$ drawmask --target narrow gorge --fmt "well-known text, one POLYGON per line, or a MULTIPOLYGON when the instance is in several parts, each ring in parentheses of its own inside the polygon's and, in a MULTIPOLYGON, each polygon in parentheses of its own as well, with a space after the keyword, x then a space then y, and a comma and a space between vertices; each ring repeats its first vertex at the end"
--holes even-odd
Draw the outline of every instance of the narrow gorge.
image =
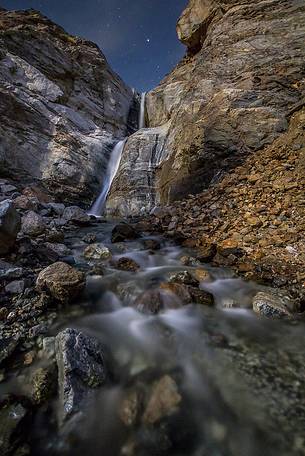
POLYGON ((128 86, 111 68, 104 54, 94 42, 71 35, 37 10, 0 10, 0 454, 4 456, 101 456, 305 456, 305 363, 304 359, 305 267, 305 9, 304 0, 189 0, 177 23, 177 37, 185 47, 185 56, 155 88, 144 93, 128 86))

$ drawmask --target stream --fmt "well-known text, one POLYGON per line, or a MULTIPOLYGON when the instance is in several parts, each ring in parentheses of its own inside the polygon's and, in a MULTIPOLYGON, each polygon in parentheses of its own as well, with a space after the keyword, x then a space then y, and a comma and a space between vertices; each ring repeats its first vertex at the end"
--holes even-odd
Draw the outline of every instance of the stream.
MULTIPOLYGON (((60 316, 47 333, 49 339, 68 327, 94 338, 100 342, 104 352, 106 379, 101 386, 93 388, 86 404, 71 418, 65 421, 59 418, 61 405, 56 393, 46 404, 36 409, 27 423, 29 452, 17 454, 50 455, 151 456, 155 455, 230 456, 287 455, 304 454, 305 393, 305 361, 302 353, 305 341, 304 324, 300 321, 276 321, 259 318, 248 308, 252 298, 262 287, 253 283, 246 283, 228 270, 212 268, 192 260, 192 251, 181 247, 166 239, 145 233, 139 239, 115 243, 111 243, 111 232, 117 221, 101 221, 90 227, 81 228, 66 235, 66 244, 72 249, 76 267, 87 273, 87 288, 80 301, 62 309, 60 316), (198 304, 195 299, 187 303, 167 290, 158 295, 163 307, 160 312, 143 312, 143 301, 156 300, 156 295, 146 294, 169 282, 191 284, 199 292, 212 293, 215 305, 198 304), (111 258, 103 260, 86 260, 82 254, 88 245, 82 240, 86 234, 96 236, 96 242, 101 243, 111 251, 111 258), (137 271, 122 270, 115 266, 121 258, 127 258, 140 266, 137 271), (198 271, 208 272, 208 279, 197 282, 198 271), (188 266, 184 264, 189 257, 188 266)), ((12 376, 1 388, 17 395, 25 394, 30 371, 54 362, 43 354, 33 365, 16 369, 12 376)))

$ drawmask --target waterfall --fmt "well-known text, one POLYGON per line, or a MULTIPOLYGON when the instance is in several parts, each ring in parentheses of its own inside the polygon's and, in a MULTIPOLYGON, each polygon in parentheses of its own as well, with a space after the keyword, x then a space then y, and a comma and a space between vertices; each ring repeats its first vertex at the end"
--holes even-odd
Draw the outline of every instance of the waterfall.
POLYGON ((121 159, 122 154, 127 138, 118 142, 113 149, 109 160, 103 185, 101 192, 89 212, 89 215, 100 216, 104 208, 105 202, 115 176, 118 170, 121 159))
POLYGON ((145 106, 146 92, 142 93, 141 96, 140 111, 139 116, 139 129, 145 128, 145 106))

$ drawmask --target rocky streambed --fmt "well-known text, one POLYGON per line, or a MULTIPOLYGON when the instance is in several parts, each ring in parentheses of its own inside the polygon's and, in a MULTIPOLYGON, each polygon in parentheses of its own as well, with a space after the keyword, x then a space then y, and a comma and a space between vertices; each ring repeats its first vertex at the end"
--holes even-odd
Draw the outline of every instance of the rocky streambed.
POLYGON ((183 246, 162 236, 141 220, 108 220, 89 217, 82 209, 52 202, 47 194, 33 185, 22 189, 10 181, 2 181, 1 224, 0 305, 0 452, 4 455, 71 455, 88 453, 94 455, 299 455, 305 453, 304 429, 305 405, 304 323, 300 301, 283 289, 270 288, 270 284, 245 281, 231 269, 212 265, 189 244, 183 246))

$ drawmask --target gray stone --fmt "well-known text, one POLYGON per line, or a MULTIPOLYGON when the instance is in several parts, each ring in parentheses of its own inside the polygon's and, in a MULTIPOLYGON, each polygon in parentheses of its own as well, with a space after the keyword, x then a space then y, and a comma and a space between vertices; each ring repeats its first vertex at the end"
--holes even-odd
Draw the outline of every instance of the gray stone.
POLYGON ((100 342, 96 339, 74 329, 67 328, 56 336, 56 355, 59 378, 59 420, 64 421, 74 414, 83 410, 86 406, 88 407, 95 388, 99 387, 106 381, 106 373, 103 348, 100 342))
POLYGON ((22 277, 24 273, 23 269, 21 267, 17 267, 14 265, 0 260, 0 279, 5 279, 10 280, 17 279, 22 277))
POLYGON ((60 216, 63 215, 65 209, 65 205, 60 203, 48 203, 47 206, 48 208, 52 209, 54 213, 60 216))
POLYGON ((59 257, 63 257, 67 256, 71 254, 71 250, 66 246, 63 244, 58 243, 54 243, 46 242, 45 245, 45 247, 56 252, 59 257))
POLYGON ((90 223, 90 218, 86 212, 82 209, 76 206, 69 206, 71 207, 66 207, 62 215, 63 219, 67 220, 79 225, 86 225, 90 223))
POLYGON ((5 291, 8 293, 14 294, 18 294, 23 293, 23 292, 25 288, 25 281, 23 280, 17 280, 10 282, 7 286, 6 284, 5 291))
POLYGON ((35 237, 41 235, 46 229, 46 224, 42 216, 33 211, 30 211, 22 217, 22 231, 23 233, 28 235, 31 237, 35 237))
POLYGON ((6 254, 14 244, 16 240, 17 235, 20 229, 20 216, 14 207, 12 201, 6 200, 0 203, 0 254, 6 254))

